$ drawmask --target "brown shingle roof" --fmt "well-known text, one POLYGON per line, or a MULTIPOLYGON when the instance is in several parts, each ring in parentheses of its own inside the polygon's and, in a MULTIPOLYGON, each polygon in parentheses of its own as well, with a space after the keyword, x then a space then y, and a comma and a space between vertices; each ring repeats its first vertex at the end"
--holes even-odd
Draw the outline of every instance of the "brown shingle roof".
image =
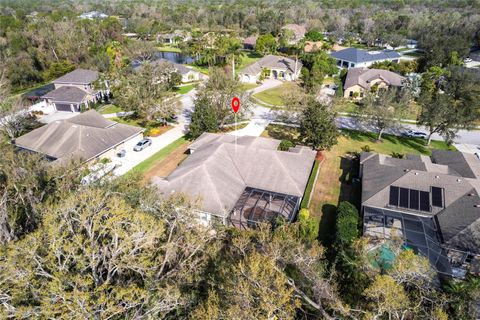
POLYGON ((69 119, 56 121, 34 130, 16 139, 15 143, 18 147, 44 154, 51 158, 58 159, 65 157, 73 157, 86 161, 105 152, 126 140, 142 132, 142 128, 129 125, 121 124, 108 120, 94 110, 89 111, 69 119))

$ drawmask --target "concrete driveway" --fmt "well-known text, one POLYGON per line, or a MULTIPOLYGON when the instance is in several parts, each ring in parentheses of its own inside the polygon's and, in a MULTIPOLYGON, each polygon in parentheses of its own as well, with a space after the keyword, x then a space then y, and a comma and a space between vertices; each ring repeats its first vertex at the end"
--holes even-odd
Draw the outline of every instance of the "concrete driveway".
POLYGON ((79 114, 80 113, 74 112, 57 111, 52 113, 44 115, 39 121, 46 124, 59 120, 62 120, 71 118, 79 114))
POLYGON ((254 88, 247 91, 253 94, 270 89, 277 86, 281 85, 284 82, 274 79, 266 79, 264 80, 263 80, 261 85, 255 88, 254 88))

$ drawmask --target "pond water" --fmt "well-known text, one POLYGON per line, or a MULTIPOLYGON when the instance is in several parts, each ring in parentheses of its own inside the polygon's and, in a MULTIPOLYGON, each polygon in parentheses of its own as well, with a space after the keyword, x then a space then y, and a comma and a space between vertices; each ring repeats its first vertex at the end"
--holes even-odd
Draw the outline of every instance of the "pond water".
POLYGON ((161 51, 156 54, 156 59, 162 58, 178 64, 189 64, 195 61, 196 59, 192 57, 191 56, 176 52, 167 52, 161 51))

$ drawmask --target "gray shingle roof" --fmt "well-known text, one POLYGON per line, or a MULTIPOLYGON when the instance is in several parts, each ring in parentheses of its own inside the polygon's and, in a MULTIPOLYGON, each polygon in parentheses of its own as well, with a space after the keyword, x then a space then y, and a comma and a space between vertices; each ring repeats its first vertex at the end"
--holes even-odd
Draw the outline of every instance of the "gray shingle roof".
POLYGON ((57 121, 51 123, 34 130, 16 139, 15 143, 18 147, 44 154, 55 159, 60 159, 66 157, 71 157, 80 159, 86 161, 96 156, 105 152, 124 141, 142 132, 143 128, 117 123, 106 119, 94 110, 89 111, 69 119, 57 121))
POLYGON ((354 48, 348 48, 346 49, 331 53, 330 56, 336 59, 341 60, 347 61, 355 63, 372 62, 382 60, 392 60, 400 58, 400 54, 395 51, 391 50, 375 51, 371 51, 371 52, 360 49, 354 48))
POLYGON ((83 90, 73 86, 63 86, 59 88, 49 92, 41 97, 50 99, 55 102, 82 103, 87 95, 87 92, 83 90))
POLYGON ((432 207, 431 212, 412 212, 408 209, 398 208, 394 210, 412 214, 419 214, 432 217, 437 223, 443 242, 452 247, 462 250, 480 253, 480 206, 480 199, 479 195, 480 186, 479 179, 472 175, 472 171, 466 169, 469 165, 465 158, 470 159, 470 155, 454 151, 440 151, 434 150, 432 156, 433 164, 424 157, 407 159, 394 159, 384 155, 365 153, 361 155, 362 175, 362 205, 375 207, 386 208, 389 201, 389 187, 393 185, 399 187, 430 192, 431 187, 444 188, 444 207, 432 207))
POLYGON ((446 165, 453 169, 457 172, 463 177, 470 178, 480 178, 480 162, 475 155, 458 152, 455 152, 443 150, 432 150, 432 161, 438 164, 446 165))
MULTIPOLYGON (((272 55, 268 55, 264 57, 240 70, 240 73, 255 75, 259 74, 263 68, 268 68, 286 71, 286 72, 293 73, 295 72, 295 60, 287 57, 272 55)), ((297 72, 302 69, 302 63, 298 60, 296 68, 297 72)))
POLYGON ((82 69, 77 69, 73 71, 72 71, 53 81, 53 83, 66 84, 77 84, 84 85, 89 84, 97 80, 98 78, 98 73, 97 71, 82 69))
POLYGON ((357 68, 352 68, 348 70, 348 71, 344 86, 345 89, 349 88, 355 85, 358 85, 365 89, 370 89, 372 81, 380 79, 386 83, 390 86, 400 87, 405 78, 401 76, 396 73, 386 70, 379 69, 357 68))
POLYGON ((204 134, 191 145, 191 149, 195 150, 174 172, 164 179, 157 178, 153 181, 165 195, 177 192, 187 193, 192 196, 202 198, 202 210, 224 217, 229 213, 246 187, 251 187, 269 191, 302 197, 312 168, 316 152, 304 147, 299 153, 277 151, 279 140, 254 137, 235 137, 231 135, 204 134))

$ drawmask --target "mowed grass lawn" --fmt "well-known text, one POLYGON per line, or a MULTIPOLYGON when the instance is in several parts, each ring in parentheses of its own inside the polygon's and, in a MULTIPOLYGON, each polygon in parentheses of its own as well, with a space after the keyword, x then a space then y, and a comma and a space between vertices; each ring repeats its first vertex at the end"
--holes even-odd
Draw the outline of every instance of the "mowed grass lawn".
POLYGON ((290 82, 285 82, 278 86, 271 88, 255 94, 252 96, 258 99, 267 104, 277 106, 285 106, 284 97, 285 93, 289 92, 289 91, 297 89, 297 84, 290 82))
POLYGON ((110 105, 106 105, 99 108, 98 111, 102 114, 111 114, 121 112, 123 112, 123 109, 115 105, 109 104, 110 105))
POLYGON ((175 89, 175 93, 180 94, 185 94, 189 92, 194 89, 196 85, 194 84, 189 84, 187 85, 183 85, 176 88, 175 89))
POLYGON ((154 167, 155 167, 157 163, 161 162, 163 160, 178 148, 182 147, 182 146, 191 143, 184 137, 183 137, 176 140, 162 149, 133 168, 130 172, 132 174, 138 174, 143 175, 154 167))
MULTIPOLYGON (((448 149, 455 150, 454 147, 450 147, 443 141, 432 141, 431 147, 426 147, 424 139, 415 139, 383 134, 382 142, 375 142, 376 134, 350 130, 343 130, 337 144, 329 151, 323 151, 324 159, 320 167, 319 175, 311 199, 309 208, 312 216, 319 219, 320 226, 319 237, 325 245, 331 244, 335 222, 337 205, 341 201, 349 201, 358 206, 360 205, 361 187, 359 183, 355 183, 351 180, 358 175, 358 164, 354 156, 354 152, 361 152, 363 146, 368 145, 372 151, 389 155, 393 152, 405 154, 419 154, 430 155, 432 149, 448 149)), ((298 142, 299 138, 298 129, 276 125, 269 125, 261 136, 279 139, 287 139, 298 142)))

